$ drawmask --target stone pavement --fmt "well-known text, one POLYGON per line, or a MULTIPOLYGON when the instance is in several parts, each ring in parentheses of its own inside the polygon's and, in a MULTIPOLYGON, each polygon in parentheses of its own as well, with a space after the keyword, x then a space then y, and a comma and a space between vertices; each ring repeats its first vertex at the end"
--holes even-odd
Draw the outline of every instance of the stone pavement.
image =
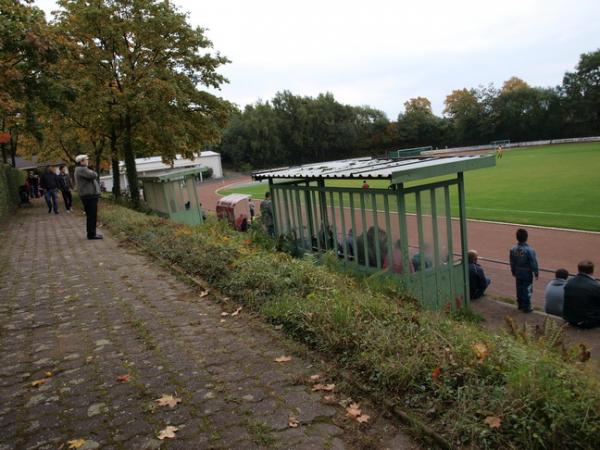
POLYGON ((222 316, 223 307, 181 281, 150 259, 122 246, 104 230, 104 241, 86 241, 82 213, 50 215, 38 199, 33 208, 21 210, 8 224, 0 226, 0 449, 113 449, 296 448, 300 449, 389 448, 417 448, 401 429, 365 401, 363 405, 372 418, 370 426, 360 426, 348 419, 342 406, 323 403, 323 393, 312 392, 307 378, 321 370, 309 355, 279 364, 273 359, 291 354, 289 345, 280 333, 241 312, 235 316, 222 316), (172 408, 156 403, 164 393, 182 399, 172 408), (158 440, 159 433, 170 425, 178 428, 173 439, 158 440), (289 427, 290 417, 300 422, 297 428, 289 427))

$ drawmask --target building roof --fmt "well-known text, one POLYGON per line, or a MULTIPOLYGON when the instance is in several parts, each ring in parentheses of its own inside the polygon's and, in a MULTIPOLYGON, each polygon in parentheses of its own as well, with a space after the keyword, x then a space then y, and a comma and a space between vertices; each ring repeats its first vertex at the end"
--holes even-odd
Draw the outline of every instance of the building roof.
POLYGON ((387 179, 393 184, 457 173, 487 167, 495 166, 495 155, 478 155, 476 156, 436 157, 389 159, 383 159, 367 157, 319 163, 254 172, 252 175, 255 180, 274 179, 307 179, 311 180, 326 179, 387 179))
POLYGON ((229 206, 234 205, 244 200, 249 200, 252 196, 245 194, 234 193, 223 197, 217 200, 217 204, 218 206, 225 205, 229 206))
POLYGON ((25 170, 30 170, 43 167, 64 165, 66 164, 63 160, 43 161, 38 161, 38 155, 33 155, 30 160, 24 158, 19 156, 15 157, 15 168, 25 170))
MULTIPOLYGON (((220 154, 213 151, 202 151, 197 154, 194 160, 184 158, 180 155, 176 155, 172 165, 166 164, 163 161, 161 156, 156 156, 144 158, 136 158, 136 167, 138 172, 145 172, 157 170, 161 170, 183 168, 199 166, 202 164, 202 159, 210 157, 220 156, 220 154)), ((124 161, 120 161, 119 165, 122 169, 125 165, 124 161)))
POLYGON ((204 172, 208 172, 209 168, 205 166, 196 166, 198 167, 187 168, 179 170, 172 169, 161 171, 155 171, 150 174, 141 176, 143 175, 137 176, 141 181, 152 182, 165 182, 178 180, 182 180, 187 176, 199 174, 204 172))

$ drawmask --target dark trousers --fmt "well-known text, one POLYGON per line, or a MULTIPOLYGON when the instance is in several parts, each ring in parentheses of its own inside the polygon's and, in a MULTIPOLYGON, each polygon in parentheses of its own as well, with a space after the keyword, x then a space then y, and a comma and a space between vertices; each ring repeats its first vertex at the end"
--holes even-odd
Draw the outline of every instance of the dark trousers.
POLYGON ((533 280, 527 279, 522 279, 516 278, 516 287, 518 307, 519 309, 527 311, 531 309, 531 301, 533 286, 533 280))
POLYGON ((57 190, 55 189, 47 189, 45 193, 45 200, 47 204, 48 208, 48 210, 50 213, 53 209, 55 213, 58 213, 58 199, 57 190))
POLYGON ((87 224, 87 237, 90 238, 96 236, 97 209, 98 201, 98 197, 82 197, 81 199, 83 204, 86 215, 87 224))
POLYGON ((65 207, 67 210, 71 210, 72 206, 72 195, 70 190, 61 190, 62 194, 65 206, 65 207))

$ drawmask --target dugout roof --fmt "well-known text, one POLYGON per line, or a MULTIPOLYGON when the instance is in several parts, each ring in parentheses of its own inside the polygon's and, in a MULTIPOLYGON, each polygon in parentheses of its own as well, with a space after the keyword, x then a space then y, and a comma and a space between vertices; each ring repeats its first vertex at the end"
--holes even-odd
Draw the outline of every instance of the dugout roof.
POLYGON ((435 157, 392 159, 385 159, 366 157, 302 165, 255 172, 252 175, 254 180, 283 179, 300 179, 313 180, 334 179, 357 180, 387 179, 394 184, 452 174, 482 168, 495 166, 495 156, 491 155, 435 157))

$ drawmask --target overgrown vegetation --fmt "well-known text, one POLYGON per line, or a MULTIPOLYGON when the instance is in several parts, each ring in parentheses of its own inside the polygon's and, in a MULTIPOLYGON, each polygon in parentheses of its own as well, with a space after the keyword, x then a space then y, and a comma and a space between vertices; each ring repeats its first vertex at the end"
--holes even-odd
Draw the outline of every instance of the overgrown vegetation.
POLYGON ((19 203, 19 198, 18 187, 24 183, 25 179, 25 172, 13 168, 7 165, 0 163, 0 221, 6 219, 6 217, 12 213, 19 203))
POLYGON ((561 350, 560 330, 548 325, 546 330, 519 330, 513 327, 511 333, 492 335, 474 324, 443 313, 423 311, 412 301, 403 297, 395 290, 332 270, 331 264, 315 265, 312 259, 294 259, 287 254, 272 252, 257 242, 259 234, 237 234, 225 225, 211 221, 198 227, 179 225, 158 217, 148 216, 113 204, 102 208, 102 220, 110 227, 149 252, 176 264, 191 274, 203 278, 228 296, 260 314, 269 322, 280 325, 286 333, 326 354, 372 387, 374 395, 393 400, 397 405, 418 415, 455 445, 482 448, 597 448, 600 431, 600 385, 579 360, 581 354, 561 350))

